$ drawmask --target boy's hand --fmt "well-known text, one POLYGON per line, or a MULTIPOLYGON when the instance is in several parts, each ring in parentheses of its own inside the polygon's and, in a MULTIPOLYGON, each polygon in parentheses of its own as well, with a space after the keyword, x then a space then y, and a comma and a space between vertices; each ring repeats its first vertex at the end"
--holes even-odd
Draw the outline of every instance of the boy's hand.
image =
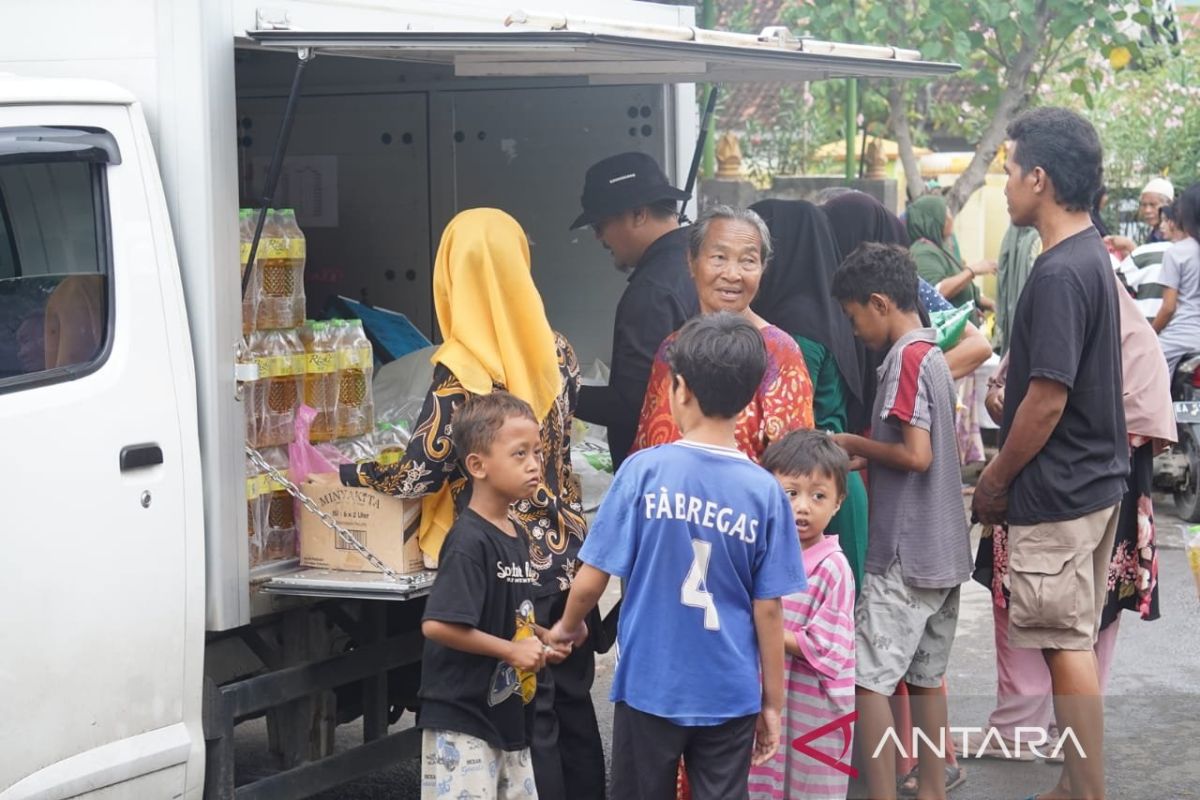
POLYGON ((581 622, 577 630, 573 631, 567 630, 561 619, 553 626, 548 635, 548 643, 554 646, 561 645, 580 646, 586 641, 588 634, 586 623, 581 622))
POLYGON ((560 644, 556 642, 551 638, 550 631, 540 626, 536 626, 535 631, 539 640, 542 641, 547 664, 557 664, 561 663, 569 656, 573 649, 572 644, 560 644))
POLYGON ((840 433, 835 433, 831 435, 834 443, 841 447, 853 459, 856 455, 854 445, 857 438, 854 434, 840 433))
POLYGON ((867 469, 869 464, 868 460, 857 453, 857 441, 861 438, 853 434, 841 433, 832 434, 833 441, 846 452, 850 459, 850 471, 859 471, 867 469))
POLYGON ((771 759, 778 750, 781 732, 781 719, 779 710, 764 707, 760 713, 756 725, 755 738, 752 759, 753 766, 761 766, 771 759))
POLYGON ((512 642, 510 646, 509 657, 504 660, 515 668, 531 672, 540 671, 546 662, 546 655, 543 644, 537 637, 533 636, 516 642, 512 642))
POLYGON ((560 645, 546 644, 543 646, 545 654, 545 660, 547 664, 560 664, 570 655, 573 649, 571 645, 560 645))

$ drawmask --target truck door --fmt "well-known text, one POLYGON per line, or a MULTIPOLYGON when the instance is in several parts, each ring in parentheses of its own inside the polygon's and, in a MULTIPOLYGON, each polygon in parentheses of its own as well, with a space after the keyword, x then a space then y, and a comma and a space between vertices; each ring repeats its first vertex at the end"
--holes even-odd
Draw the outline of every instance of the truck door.
POLYGON ((162 798, 195 794, 202 779, 203 741, 198 719, 203 633, 203 554, 189 543, 203 541, 197 493, 199 468, 193 370, 177 269, 148 136, 136 105, 107 101, 91 105, 5 105, 0 85, 0 441, 0 501, 4 506, 0 528, 0 709, 0 799, 77 797, 162 798))

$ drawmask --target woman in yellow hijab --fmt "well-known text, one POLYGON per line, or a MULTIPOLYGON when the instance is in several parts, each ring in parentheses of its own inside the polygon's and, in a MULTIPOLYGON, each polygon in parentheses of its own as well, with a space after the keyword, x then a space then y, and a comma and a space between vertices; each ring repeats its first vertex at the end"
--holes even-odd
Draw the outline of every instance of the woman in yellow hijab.
MULTIPOLYGON (((501 210, 480 208, 459 213, 444 230, 434 265, 433 290, 437 319, 443 343, 433 355, 434 377, 407 451, 399 463, 346 465, 341 468, 342 482, 408 498, 423 498, 420 544, 428 562, 435 562, 457 511, 468 503, 470 484, 450 441, 450 421, 453 411, 469 397, 502 388, 530 403, 541 425, 544 464, 543 479, 534 498, 514 505, 513 514, 527 532, 531 562, 540 575, 535 595, 537 623, 549 627, 561 614, 587 528, 570 459, 570 431, 578 396, 579 366, 568 340, 551 329, 532 276, 528 239, 517 221, 501 210)), ((545 726, 539 718, 531 751, 541 797, 589 797, 595 785, 601 793, 605 784, 603 753, 590 696, 594 652, 587 646, 548 670, 553 680, 540 677, 536 714, 558 717, 545 726)))

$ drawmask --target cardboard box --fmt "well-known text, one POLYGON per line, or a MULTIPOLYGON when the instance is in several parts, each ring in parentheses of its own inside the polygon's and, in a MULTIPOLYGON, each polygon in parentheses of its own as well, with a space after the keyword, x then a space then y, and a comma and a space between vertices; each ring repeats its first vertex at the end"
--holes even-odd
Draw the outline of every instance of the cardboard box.
MULTIPOLYGON (((398 574, 418 572, 424 568, 418 537, 421 500, 402 500, 370 489, 344 487, 332 476, 313 476, 300 488, 322 511, 329 514, 373 554, 398 574)), ((365 572, 379 572, 350 545, 344 542, 312 512, 302 508, 299 526, 301 563, 307 567, 365 572)))

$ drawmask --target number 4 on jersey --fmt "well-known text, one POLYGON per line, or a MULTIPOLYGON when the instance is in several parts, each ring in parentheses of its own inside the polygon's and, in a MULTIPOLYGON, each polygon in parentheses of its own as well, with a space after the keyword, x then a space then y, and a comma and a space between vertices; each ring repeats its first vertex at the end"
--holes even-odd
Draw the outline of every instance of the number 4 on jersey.
POLYGON ((716 631, 720 629, 718 612, 712 595, 707 589, 706 579, 709 566, 712 546, 710 542, 692 539, 694 558, 688 573, 681 587, 681 601, 685 606, 704 609, 704 627, 708 630, 716 631))

